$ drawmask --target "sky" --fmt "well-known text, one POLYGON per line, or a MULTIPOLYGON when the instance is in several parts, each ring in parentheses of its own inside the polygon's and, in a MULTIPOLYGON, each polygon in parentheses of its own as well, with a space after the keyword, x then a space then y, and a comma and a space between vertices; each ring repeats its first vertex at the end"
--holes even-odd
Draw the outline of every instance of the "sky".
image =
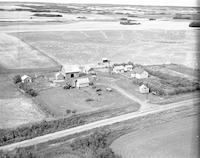
POLYGON ((105 4, 122 4, 139 5, 153 5, 170 6, 197 6, 197 1, 200 1, 198 0, 0 0, 0 2, 3 1, 11 1, 28 2, 38 2, 61 3, 82 3, 105 4))

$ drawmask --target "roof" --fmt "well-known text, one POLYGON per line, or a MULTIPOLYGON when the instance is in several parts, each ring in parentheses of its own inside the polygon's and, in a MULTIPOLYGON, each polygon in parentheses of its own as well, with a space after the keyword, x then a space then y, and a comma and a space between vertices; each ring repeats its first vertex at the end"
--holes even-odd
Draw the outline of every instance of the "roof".
POLYGON ((73 73, 80 72, 81 71, 78 65, 63 65, 64 72, 67 73, 73 73))
POLYGON ((26 80, 24 79, 29 78, 31 77, 27 75, 23 75, 21 78, 21 80, 26 80))
POLYGON ((79 78, 75 81, 79 82, 79 84, 89 83, 89 78, 79 78))
POLYGON ((143 68, 137 67, 133 69, 133 73, 143 74, 142 73, 146 71, 142 69, 143 68))
POLYGON ((125 65, 125 67, 128 67, 132 68, 134 66, 132 65, 125 65))
POLYGON ((124 68, 125 67, 121 65, 119 66, 114 66, 114 69, 123 70, 124 68))

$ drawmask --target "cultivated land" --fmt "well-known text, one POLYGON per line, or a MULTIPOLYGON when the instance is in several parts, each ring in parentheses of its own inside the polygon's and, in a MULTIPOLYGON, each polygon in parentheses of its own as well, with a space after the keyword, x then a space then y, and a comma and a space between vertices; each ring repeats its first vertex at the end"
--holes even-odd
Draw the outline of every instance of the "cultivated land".
MULTIPOLYGON (((120 30, 120 27, 118 31, 109 30, 105 30, 87 31, 86 30, 76 31, 58 32, 26 32, 22 33, 12 34, 41 51, 63 64, 71 64, 75 63, 80 64, 94 63, 98 62, 101 58, 106 56, 114 62, 123 62, 131 60, 137 63, 144 64, 159 64, 172 62, 173 63, 183 64, 187 66, 194 67, 196 62, 196 57, 197 53, 196 46, 196 35, 195 30, 150 30, 120 30)), ((87 24, 91 27, 90 23, 87 24)), ((101 25, 100 21, 98 25, 101 25)))
POLYGON ((1 69, 19 69, 38 68, 43 68, 52 67, 56 65, 56 64, 53 60, 48 57, 47 57, 40 52, 36 50, 22 41, 15 37, 2 33, 0 35, 0 56, 1 60, 0 63, 3 68, 1 69))
POLYGON ((1 75, 0 76, 0 124, 0 129, 3 128, 9 128, 16 127, 23 124, 31 123, 43 120, 45 117, 44 113, 40 111, 34 103, 30 98, 27 98, 16 89, 15 84, 14 86, 11 80, 7 77, 9 76, 1 75))

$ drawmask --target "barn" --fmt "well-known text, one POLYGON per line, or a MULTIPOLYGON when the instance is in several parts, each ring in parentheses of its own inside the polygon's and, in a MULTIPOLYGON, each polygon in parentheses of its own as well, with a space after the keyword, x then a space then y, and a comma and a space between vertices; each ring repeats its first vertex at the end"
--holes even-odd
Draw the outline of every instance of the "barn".
POLYGON ((74 65, 64 65, 63 67, 62 65, 61 72, 66 80, 67 79, 75 78, 79 77, 79 75, 81 71, 79 67, 80 66, 74 65))

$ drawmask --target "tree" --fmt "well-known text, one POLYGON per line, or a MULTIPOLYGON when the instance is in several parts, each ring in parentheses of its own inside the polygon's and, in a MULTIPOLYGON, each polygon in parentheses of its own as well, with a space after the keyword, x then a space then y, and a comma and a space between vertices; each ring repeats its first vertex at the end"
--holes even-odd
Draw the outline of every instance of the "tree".
POLYGON ((13 80, 15 84, 19 83, 23 80, 21 80, 21 76, 19 75, 15 75, 17 76, 14 76, 13 80))

